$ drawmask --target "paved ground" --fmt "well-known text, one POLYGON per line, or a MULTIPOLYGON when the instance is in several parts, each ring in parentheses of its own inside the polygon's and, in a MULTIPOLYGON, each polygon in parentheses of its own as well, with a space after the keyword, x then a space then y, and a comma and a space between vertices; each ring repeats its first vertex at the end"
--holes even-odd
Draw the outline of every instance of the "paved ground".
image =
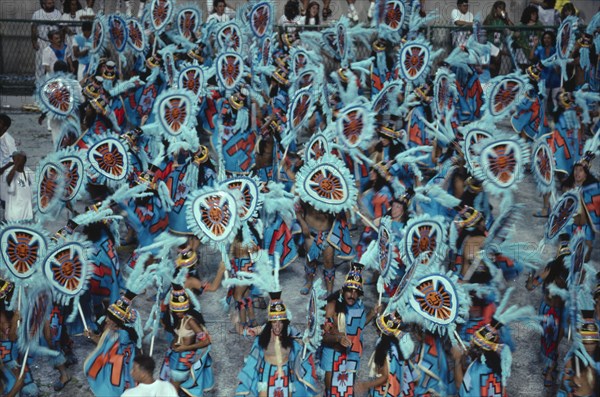
MULTIPOLYGON (((216 384, 213 396, 232 396, 237 383, 235 379, 243 360, 251 345, 251 340, 227 333, 230 325, 225 316, 220 302, 225 292, 224 288, 201 297, 202 310, 207 321, 213 342, 212 351, 216 384)), ((508 382, 508 396, 543 396, 543 390, 540 363, 538 359, 539 337, 526 325, 514 327, 513 335, 517 348, 513 359, 512 376, 508 382)), ((82 373, 82 363, 93 347, 82 337, 74 337, 77 345, 76 352, 81 362, 70 369, 74 380, 60 393, 55 393, 50 386, 58 374, 42 359, 37 360, 33 368, 34 376, 43 396, 57 395, 66 396, 88 396, 92 394, 82 373)), ((32 169, 51 148, 51 139, 45 128, 38 125, 37 114, 11 114, 13 124, 9 132, 15 137, 18 146, 29 154, 28 164, 32 169)), ((527 204, 524 216, 517 226, 517 239, 535 245, 543 235, 543 222, 529 215, 541 206, 539 194, 535 190, 532 178, 528 177, 522 184, 516 196, 517 201, 527 204)), ((282 272, 282 283, 285 293, 285 301, 293 313, 293 323, 303 330, 306 316, 306 301, 298 292, 303 282, 302 262, 298 260, 291 266, 282 272)), ((518 288, 512 299, 514 303, 539 305, 541 297, 540 290, 529 294, 524 287, 526 275, 522 275, 513 284, 518 288)), ((201 264, 200 272, 209 280, 216 270, 220 259, 217 254, 203 248, 200 254, 201 264)), ((364 364, 374 350, 375 331, 370 325, 365 332, 364 364)), ((166 348, 164 335, 160 335, 154 350, 156 360, 161 361, 166 348)), ((134 305, 146 315, 152 298, 141 296, 134 301, 134 305)), ((372 307, 377 298, 374 286, 368 286, 366 290, 365 300, 367 307, 372 307)), ((64 214, 60 219, 46 226, 53 231, 65 224, 66 218, 64 214)), ((338 270, 337 286, 341 286, 347 267, 344 263, 338 270)), ((554 247, 547 247, 545 251, 546 259, 554 255, 554 247)), ((593 257, 593 262, 597 269, 600 256, 597 249, 593 257)), ((123 249, 120 256, 123 260, 128 256, 129 251, 123 249)), ((359 377, 365 379, 366 374, 364 365, 359 377)), ((259 316, 263 320, 266 314, 260 311, 259 316)), ((358 231, 353 231, 354 238, 358 238, 358 231)), ((5 104, 10 102, 10 98, 3 98, 5 104)))

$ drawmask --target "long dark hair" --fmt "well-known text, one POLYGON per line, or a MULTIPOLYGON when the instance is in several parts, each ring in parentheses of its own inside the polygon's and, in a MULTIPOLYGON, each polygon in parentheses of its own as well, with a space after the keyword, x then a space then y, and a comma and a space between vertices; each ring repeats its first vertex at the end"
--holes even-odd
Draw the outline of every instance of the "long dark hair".
MULTIPOLYGON (((169 310, 164 317, 163 322, 167 331, 172 334, 175 334, 175 330, 180 326, 182 320, 178 317, 173 315, 173 311, 169 310)), ((193 309, 189 309, 185 314, 191 317, 195 320, 198 325, 204 326, 205 322, 203 317, 201 313, 193 309)))
MULTIPOLYGON (((313 1, 308 4, 308 5, 305 16, 305 25, 310 26, 311 26, 309 22, 311 17, 310 16, 310 10, 312 6, 317 5, 320 11, 320 6, 317 2, 313 1)), ((315 17, 315 25, 320 25, 320 16, 318 11, 315 17)))
POLYGON ((583 182, 583 186, 586 186, 590 184, 598 182, 598 179, 594 176, 591 173, 589 169, 580 164, 576 164, 573 168, 573 170, 566 179, 563 184, 564 189, 565 188, 572 188, 575 186, 574 173, 574 169, 578 166, 583 167, 587 175, 585 181, 583 182))
POLYGON ((402 354, 399 348, 399 343, 398 339, 394 336, 390 335, 382 334, 380 340, 375 349, 374 361, 377 367, 379 368, 383 367, 388 352, 392 346, 395 346, 398 352, 400 359, 405 359, 402 354))
MULTIPOLYGON (((122 320, 118 318, 114 315, 111 312, 107 311, 105 316, 109 318, 119 326, 119 328, 127 332, 131 341, 136 344, 138 337, 138 336, 134 328, 125 326, 122 320)), ((106 317, 103 322, 100 325, 102 329, 103 329, 106 324, 106 317)))
MULTIPOLYGON (((281 343, 282 347, 287 348, 293 348, 293 338, 289 334, 289 327, 290 321, 286 319, 287 320, 282 320, 283 326, 280 338, 281 343)), ((268 321, 264 327, 262 331, 258 337, 258 342, 260 347, 266 350, 270 341, 272 328, 272 322, 268 321)))
POLYGON ((538 14, 538 22, 539 20, 539 13, 537 7, 530 5, 525 8, 522 13, 520 20, 521 24, 525 25, 526 24, 531 20, 531 16, 535 13, 536 14, 538 14))

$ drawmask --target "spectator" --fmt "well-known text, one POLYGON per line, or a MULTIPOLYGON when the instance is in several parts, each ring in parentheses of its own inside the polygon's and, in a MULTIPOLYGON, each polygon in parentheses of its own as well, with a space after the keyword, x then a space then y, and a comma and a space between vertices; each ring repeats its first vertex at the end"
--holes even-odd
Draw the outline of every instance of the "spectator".
POLYGON ((78 0, 65 0, 63 7, 63 13, 60 20, 70 23, 62 25, 65 38, 65 40, 71 47, 73 38, 75 34, 80 32, 79 28, 72 24, 79 21, 76 14, 82 8, 78 0))
POLYGON ((531 53, 532 49, 535 50, 534 41, 539 42, 541 31, 541 24, 539 21, 539 16, 537 7, 530 5, 523 10, 520 21, 519 26, 526 27, 536 28, 538 29, 527 30, 523 29, 516 32, 515 33, 516 40, 515 41, 517 47, 516 56, 519 67, 523 70, 530 64, 529 54, 531 53))
MULTIPOLYGON (((222 2, 225 4, 223 13, 225 14, 227 18, 225 21, 227 21, 235 18, 236 14, 235 9, 229 7, 225 1, 222 2)), ((207 9, 212 16, 212 13, 216 13, 217 1, 212 0, 208 0, 206 1, 207 5, 207 9)), ((210 19, 210 14, 209 17, 210 19)), ((207 21, 208 23, 208 18, 207 21)))
MULTIPOLYGON (((468 0, 457 0, 457 9, 452 10, 451 17, 453 24, 459 27, 472 27, 474 18, 472 13, 468 10, 469 8, 468 0)), ((468 38, 471 32, 465 31, 459 31, 453 33, 452 43, 454 47, 460 47, 465 45, 468 38)))
MULTIPOLYGON (((12 154, 17 150, 15 140, 7 131, 10 127, 12 122, 11 118, 5 114, 0 114, 0 176, 3 175, 6 170, 13 165, 11 158, 12 154)), ((3 205, 6 200, 6 195, 7 187, 4 185, 3 178, 0 178, 0 201, 3 205)))
MULTIPOLYGON (((505 27, 513 25, 506 11, 506 3, 503 1, 496 1, 493 5, 492 9, 485 19, 483 23, 487 30, 488 34, 488 42, 501 50, 504 45, 503 42, 503 30, 505 27)), ((490 71, 491 77, 495 77, 499 74, 502 60, 502 50, 497 56, 492 56, 490 63, 490 71)))
POLYGON ((571 3, 565 3, 560 12, 560 22, 564 21, 567 17, 572 16, 577 16, 577 12, 575 6, 571 3))
MULTIPOLYGON (((36 73, 36 79, 38 79, 44 75, 45 71, 42 62, 42 57, 44 49, 49 46, 48 33, 53 29, 53 25, 43 24, 37 24, 32 24, 31 35, 33 49, 36 51, 35 57, 36 73)), ((40 0, 40 9, 34 12, 31 20, 46 21, 55 21, 60 19, 62 15, 60 11, 55 8, 55 0, 40 0)))
MULTIPOLYGON (((300 6, 297 0, 288 0, 284 7, 284 11, 283 15, 282 15, 277 23, 285 28, 288 25, 303 25, 303 19, 300 13, 300 6)), ((292 31, 290 28, 288 31, 292 31)))
POLYGON ((532 0, 531 3, 537 6, 538 10, 539 17, 540 23, 544 26, 551 27, 559 25, 559 12, 554 8, 557 0, 532 0))
POLYGON ((0 114, 0 173, 1 175, 8 166, 7 165, 10 161, 12 154, 17 150, 14 138, 7 132, 10 127, 12 123, 11 119, 8 115, 4 114, 0 114))
POLYGON ((84 8, 79 9, 76 13, 76 17, 78 21, 83 21, 87 20, 91 21, 95 18, 95 13, 93 9, 95 1, 96 0, 86 0, 86 7, 84 8))
POLYGON ((34 181, 34 172, 28 167, 26 167, 27 155, 22 151, 15 151, 12 156, 14 165, 6 172, 4 180, 7 187, 5 196, 6 198, 5 221, 24 221, 33 219, 33 193, 32 188, 34 181))
MULTIPOLYGON (((553 32, 547 31, 542 36, 541 45, 535 37, 534 40, 534 46, 530 55, 532 62, 542 61, 554 55, 556 51, 555 40, 555 36, 553 32)), ((560 77, 557 71, 552 67, 545 67, 541 74, 541 79, 545 80, 546 90, 546 98, 552 98, 552 102, 556 105, 556 96, 560 88, 560 77)), ((553 115, 554 106, 549 109, 553 115)), ((551 101, 548 101, 548 105, 550 105, 551 101)))
POLYGON ((82 25, 82 33, 75 36, 73 44, 73 53, 78 62, 77 78, 79 82, 83 81, 89 65, 90 59, 89 51, 92 44, 91 34, 92 30, 92 21, 84 21, 82 25))
POLYGON ((304 24, 307 26, 311 26, 320 25, 320 15, 319 17, 320 6, 318 2, 313 1, 308 4, 308 6, 307 11, 304 20, 304 24))
POLYGON ((226 8, 226 4, 225 0, 215 0, 213 4, 214 4, 213 12, 211 13, 207 19, 207 22, 214 20, 218 22, 226 22, 230 20, 230 16, 225 12, 226 8))
POLYGON ((69 65, 69 70, 73 70, 72 63, 72 57, 71 48, 64 42, 62 34, 57 30, 53 30, 48 33, 48 39, 51 45, 44 49, 42 60, 42 64, 44 68, 45 73, 49 73, 53 71, 55 62, 61 60, 69 65))
POLYGON ((138 385, 125 391, 121 396, 124 397, 177 397, 178 395, 174 386, 168 382, 154 379, 155 362, 152 357, 141 354, 137 354, 134 359, 131 375, 134 380, 138 385))

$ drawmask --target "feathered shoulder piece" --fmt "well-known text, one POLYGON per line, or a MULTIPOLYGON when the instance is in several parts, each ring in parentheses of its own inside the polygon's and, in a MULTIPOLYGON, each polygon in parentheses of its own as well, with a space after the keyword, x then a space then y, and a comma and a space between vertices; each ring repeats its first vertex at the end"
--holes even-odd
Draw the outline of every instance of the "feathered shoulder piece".
POLYGON ((80 102, 79 85, 74 75, 59 72, 57 73, 50 73, 37 81, 35 95, 36 102, 43 112, 53 119, 63 120, 72 116, 76 117, 80 102))
POLYGON ((142 126, 144 132, 154 135, 157 140, 163 139, 169 142, 169 153, 176 154, 181 150, 189 150, 193 152, 197 151, 199 147, 199 142, 195 127, 197 120, 196 115, 198 111, 198 104, 197 97, 188 90, 184 89, 170 89, 163 92, 156 98, 153 108, 153 112, 156 116, 156 122, 142 126))
POLYGON ((356 205, 358 191, 355 185, 354 178, 343 161, 331 154, 326 154, 318 159, 313 159, 305 163, 297 173, 296 177, 295 188, 301 199, 313 207, 318 210, 335 214, 343 211, 350 210, 356 205))
POLYGON ((426 265, 415 263, 411 266, 417 266, 416 271, 407 282, 407 286, 402 288, 403 294, 397 299, 391 299, 389 310, 395 310, 401 313, 404 322, 418 323, 430 332, 443 336, 447 336, 453 344, 461 343, 456 330, 457 326, 466 322, 469 316, 469 310, 471 302, 468 292, 459 281, 457 276, 451 271, 444 271, 440 262, 426 265))

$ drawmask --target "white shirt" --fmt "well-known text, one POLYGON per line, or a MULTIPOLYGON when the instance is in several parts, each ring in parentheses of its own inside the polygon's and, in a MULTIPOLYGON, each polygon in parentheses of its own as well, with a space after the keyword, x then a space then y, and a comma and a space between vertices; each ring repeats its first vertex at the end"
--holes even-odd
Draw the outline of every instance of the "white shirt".
POLYGON ((11 166, 3 175, 3 184, 2 189, 6 190, 4 197, 6 202, 5 213, 5 217, 6 221, 14 221, 29 220, 33 219, 33 208, 32 204, 33 198, 33 187, 35 180, 34 172, 26 166, 23 173, 15 172, 13 179, 8 186, 7 178, 13 168, 11 166))
MULTIPOLYGON (((49 31, 60 28, 58 25, 52 25, 36 24, 38 37, 38 43, 41 39, 40 48, 44 48, 45 46, 49 45, 49 41, 47 36, 49 31)), ((62 13, 55 8, 52 12, 48 13, 42 9, 35 11, 32 17, 32 20, 48 20, 55 21, 61 19, 62 13)))
POLYGON ((545 26, 554 26, 558 25, 558 19, 559 13, 553 8, 545 9, 541 6, 537 6, 539 22, 545 26))
MULTIPOLYGON (((451 13, 452 24, 454 25, 459 22, 473 23, 474 17, 472 13, 468 11, 468 12, 464 14, 458 9, 454 9, 451 13)), ((459 31, 453 33, 453 46, 457 47, 465 45, 467 40, 471 33, 468 31, 459 31)))
POLYGON ((126 390, 120 397, 178 397, 178 394, 174 386, 169 382, 158 380, 151 384, 140 384, 136 387, 126 390))
POLYGON ((216 20, 218 22, 226 22, 230 20, 230 18, 228 14, 226 13, 222 13, 224 14, 220 16, 216 13, 212 13, 208 16, 207 21, 208 22, 212 20, 216 20))
MULTIPOLYGON (((57 60, 58 60, 55 53, 52 48, 49 46, 43 49, 42 56, 42 64, 45 68, 45 66, 49 66, 50 73, 54 72, 53 71, 53 67, 57 60)), ((73 58, 72 53, 72 49, 68 43, 65 50, 65 58, 60 60, 67 62, 67 59, 73 58)))
POLYGON ((0 138, 0 167, 2 167, 12 160, 12 154, 17 150, 15 141, 13 137, 6 131, 0 138))
POLYGON ((91 8, 87 8, 76 11, 76 19, 82 21, 89 20, 93 20, 95 16, 94 10, 91 8))

